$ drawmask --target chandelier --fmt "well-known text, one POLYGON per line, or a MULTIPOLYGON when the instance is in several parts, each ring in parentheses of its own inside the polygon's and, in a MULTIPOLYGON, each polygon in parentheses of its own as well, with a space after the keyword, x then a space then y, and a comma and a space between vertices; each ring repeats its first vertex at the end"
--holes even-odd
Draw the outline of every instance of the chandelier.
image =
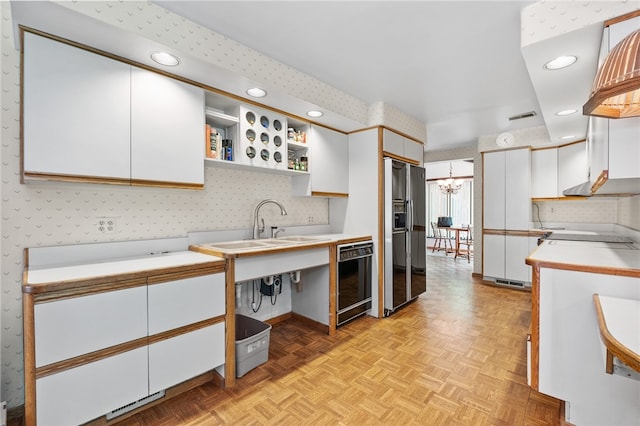
POLYGON ((448 179, 442 180, 438 180, 438 184, 442 192, 446 194, 455 194, 461 189, 463 182, 462 180, 452 178, 452 165, 450 162, 450 175, 448 179))

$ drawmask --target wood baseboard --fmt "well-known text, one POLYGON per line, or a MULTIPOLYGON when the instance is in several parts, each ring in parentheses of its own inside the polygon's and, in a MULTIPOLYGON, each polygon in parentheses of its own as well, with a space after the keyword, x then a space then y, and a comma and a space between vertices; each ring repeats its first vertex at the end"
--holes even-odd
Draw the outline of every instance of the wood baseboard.
POLYGON ((292 313, 292 318, 297 321, 303 323, 308 326, 320 332, 327 334, 329 333, 329 326, 318 322, 314 320, 301 315, 300 314, 292 313))
POLYGON ((270 319, 265 320, 264 322, 271 325, 274 325, 292 318, 292 314, 293 313, 289 312, 288 313, 280 315, 270 319))

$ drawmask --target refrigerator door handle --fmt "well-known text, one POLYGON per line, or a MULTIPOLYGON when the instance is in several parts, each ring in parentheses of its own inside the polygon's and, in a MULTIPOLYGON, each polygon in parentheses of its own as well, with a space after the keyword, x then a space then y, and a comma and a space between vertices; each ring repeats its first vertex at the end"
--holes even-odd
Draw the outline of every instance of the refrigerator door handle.
POLYGON ((410 231, 414 229, 414 215, 413 204, 413 200, 407 200, 406 203, 406 216, 407 218, 406 229, 410 231))

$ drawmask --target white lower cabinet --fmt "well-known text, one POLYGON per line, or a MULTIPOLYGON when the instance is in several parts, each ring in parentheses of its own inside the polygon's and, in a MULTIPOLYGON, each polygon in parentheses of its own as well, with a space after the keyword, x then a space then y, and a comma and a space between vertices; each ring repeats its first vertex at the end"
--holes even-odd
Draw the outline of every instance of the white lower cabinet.
POLYGON ((510 235, 485 235, 483 241, 483 276, 487 278, 492 278, 527 283, 531 283, 531 267, 525 264, 525 259, 531 251, 531 241, 536 239, 534 237, 510 235))
POLYGON ((172 386, 199 375, 225 363, 225 323, 218 323, 211 326, 155 343, 149 346, 149 394, 154 393, 172 386))
POLYGON ((139 286, 134 288, 60 300, 36 305, 34 310, 36 343, 35 342, 36 368, 45 365, 130 341, 147 336, 147 315, 145 307, 147 302, 147 286, 139 286))
POLYGON ((59 295, 54 292, 33 305, 34 331, 36 415, 38 423, 49 426, 79 424, 98 418, 159 391, 174 386, 225 364, 225 323, 222 318, 226 311, 225 274, 217 270, 207 273, 186 270, 173 274, 174 280, 163 282, 168 277, 164 275, 142 277, 133 282, 134 287, 83 295, 83 291, 92 288, 90 284, 75 296, 72 289, 59 295))
POLYGON ((64 426, 84 423, 124 405, 148 396, 147 347, 143 347, 41 378, 36 380, 37 407, 38 424, 49 426, 64 426))

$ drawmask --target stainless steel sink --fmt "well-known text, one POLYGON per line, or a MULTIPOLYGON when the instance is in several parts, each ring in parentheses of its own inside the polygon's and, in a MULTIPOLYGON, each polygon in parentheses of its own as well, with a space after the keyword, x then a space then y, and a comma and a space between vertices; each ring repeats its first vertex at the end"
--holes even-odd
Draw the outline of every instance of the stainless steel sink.
POLYGON ((296 243, 317 242, 326 241, 330 240, 328 238, 311 236, 286 236, 278 238, 278 240, 283 240, 290 241, 296 243))
POLYGON ((234 251, 249 250, 266 249, 274 247, 289 246, 322 241, 328 241, 328 238, 308 236, 287 236, 289 237, 249 240, 244 240, 221 242, 201 244, 204 246, 223 251, 234 251))

